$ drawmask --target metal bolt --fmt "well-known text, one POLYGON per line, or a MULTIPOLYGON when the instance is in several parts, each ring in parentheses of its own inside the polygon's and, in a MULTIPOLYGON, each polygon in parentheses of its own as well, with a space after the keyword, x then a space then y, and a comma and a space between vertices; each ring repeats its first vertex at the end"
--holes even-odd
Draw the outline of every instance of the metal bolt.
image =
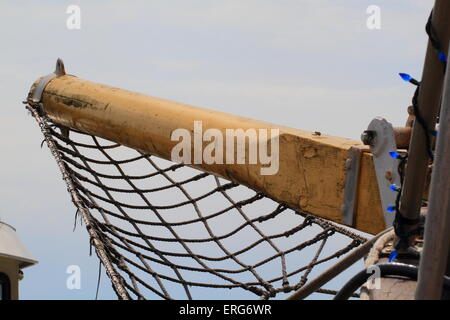
POLYGON ((385 176, 385 177, 388 181, 392 181, 393 179, 393 175, 391 171, 386 171, 385 176))
POLYGON ((373 142, 375 137, 375 131, 369 130, 365 130, 361 135, 361 141, 366 145, 372 145, 373 142))
POLYGON ((393 250, 393 248, 391 247, 386 247, 382 249, 382 253, 386 254, 390 254, 393 250))
POLYGON ((346 159, 345 163, 345 167, 347 170, 351 168, 352 166, 352 160, 353 159, 349 158, 347 159, 346 159))

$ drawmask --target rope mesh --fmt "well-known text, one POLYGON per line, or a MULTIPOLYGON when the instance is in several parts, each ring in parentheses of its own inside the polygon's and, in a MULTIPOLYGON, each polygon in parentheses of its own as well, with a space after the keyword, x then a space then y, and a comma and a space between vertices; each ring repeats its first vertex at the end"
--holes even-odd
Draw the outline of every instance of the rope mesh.
MULTIPOLYGON (((302 287, 315 270, 331 265, 338 258, 364 242, 365 238, 341 226, 275 202, 262 194, 232 182, 181 164, 176 164, 82 132, 62 128, 45 116, 40 105, 27 105, 27 108, 38 122, 47 144, 57 162, 77 210, 87 228, 92 244, 106 271, 119 298, 131 299, 191 299, 197 297, 219 299, 225 297, 223 289, 240 288, 239 298, 250 298, 255 295, 262 299, 274 297, 280 293, 287 293, 302 287)), ((333 294, 332 290, 319 288, 319 292, 333 294)))

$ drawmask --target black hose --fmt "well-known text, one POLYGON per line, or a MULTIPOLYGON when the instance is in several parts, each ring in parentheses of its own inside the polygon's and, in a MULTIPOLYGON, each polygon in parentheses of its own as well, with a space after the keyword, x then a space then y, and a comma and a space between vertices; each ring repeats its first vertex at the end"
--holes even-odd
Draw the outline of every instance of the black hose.
MULTIPOLYGON (((393 276, 400 276, 404 277, 409 278, 416 281, 418 277, 418 267, 411 265, 399 263, 385 263, 374 265, 371 269, 374 267, 378 267, 380 272, 379 277, 393 276)), ((371 277, 373 273, 368 270, 370 269, 366 269, 359 272, 344 285, 334 298, 334 300, 346 300, 360 287, 371 277)), ((443 285, 445 289, 450 290, 450 278, 444 275, 444 283, 443 285)))

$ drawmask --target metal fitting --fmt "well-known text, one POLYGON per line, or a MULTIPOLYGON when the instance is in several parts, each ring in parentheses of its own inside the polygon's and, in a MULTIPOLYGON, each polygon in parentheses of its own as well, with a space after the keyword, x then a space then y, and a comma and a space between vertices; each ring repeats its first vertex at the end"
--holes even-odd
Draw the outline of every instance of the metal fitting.
POLYGON ((366 145, 372 145, 374 141, 375 135, 376 137, 376 132, 371 130, 365 130, 361 135, 361 141, 366 145))

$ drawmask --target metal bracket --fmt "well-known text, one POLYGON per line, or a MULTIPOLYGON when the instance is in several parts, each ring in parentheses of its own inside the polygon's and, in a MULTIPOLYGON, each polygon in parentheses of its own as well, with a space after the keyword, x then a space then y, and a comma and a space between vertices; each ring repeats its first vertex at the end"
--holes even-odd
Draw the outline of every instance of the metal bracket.
POLYGON ((391 151, 396 151, 397 149, 394 132, 392 124, 385 119, 380 117, 375 117, 370 123, 367 131, 373 132, 373 138, 370 143, 370 147, 373 157, 373 161, 378 184, 382 207, 384 214, 386 228, 392 225, 395 217, 393 213, 387 212, 388 206, 394 206, 397 194, 389 188, 393 184, 400 185, 400 178, 398 171, 399 160, 391 157, 389 153, 391 151))
POLYGON ((346 175, 345 181, 344 198, 344 202, 341 207, 342 217, 342 222, 349 226, 353 226, 354 222, 354 217, 356 208, 359 172, 360 165, 361 151, 358 147, 351 147, 348 152, 348 158, 346 159, 345 166, 347 170, 346 175))
POLYGON ((40 103, 42 98, 42 95, 45 89, 45 88, 51 80, 55 78, 66 74, 64 64, 62 60, 63 59, 58 58, 56 63, 56 67, 54 72, 49 74, 46 76, 44 76, 36 86, 33 91, 32 95, 30 99, 32 103, 40 103))

